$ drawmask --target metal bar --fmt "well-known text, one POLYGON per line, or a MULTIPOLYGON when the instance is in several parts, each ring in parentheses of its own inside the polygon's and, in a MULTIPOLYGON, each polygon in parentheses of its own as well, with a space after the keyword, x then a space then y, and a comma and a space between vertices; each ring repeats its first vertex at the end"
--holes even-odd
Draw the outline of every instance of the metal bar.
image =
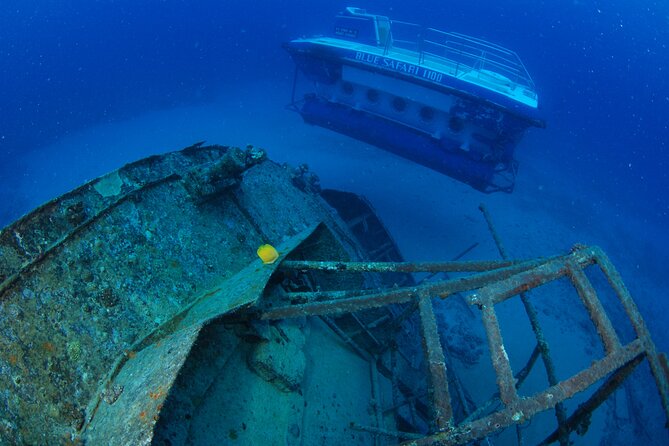
POLYGON ((291 302, 311 302, 327 300, 336 300, 354 297, 361 297, 367 295, 372 295, 380 292, 383 289, 371 289, 369 290, 353 290, 331 291, 315 291, 293 292, 286 292, 285 297, 291 302))
POLYGON ((637 308, 618 271, 603 251, 598 247, 592 248, 597 263, 605 274, 610 284, 618 296, 638 336, 644 343, 651 370, 656 382, 667 420, 666 422, 669 426, 669 379, 664 368, 652 339, 643 319, 637 308))
POLYGON ((461 424, 452 430, 425 437, 421 439, 402 443, 403 446, 419 446, 432 445, 451 446, 463 444, 487 436, 512 424, 521 423, 533 417, 538 413, 549 409, 561 402, 586 389, 613 371, 619 368, 644 352, 644 345, 642 341, 637 339, 612 354, 593 362, 591 366, 531 397, 520 399, 514 404, 483 418, 467 423, 461 424))
MULTIPOLYGON (((452 376, 451 382, 452 384, 458 399, 461 403, 463 415, 468 416, 471 411, 470 404, 471 401, 468 396, 464 390, 460 381, 458 377, 453 368, 447 370, 447 377, 449 372, 452 376)), ((447 345, 442 345, 445 359, 448 364, 452 364, 452 360, 447 345)))
POLYGON ((347 262, 325 261, 304 261, 284 260, 279 267, 280 269, 303 270, 317 270, 333 272, 341 272, 345 271, 354 272, 446 272, 477 272, 488 271, 503 268, 522 263, 522 261, 499 260, 493 261, 456 261, 434 262, 347 262))
POLYGON ((639 338, 649 338, 649 333, 644 321, 639 312, 637 307, 623 282, 622 278, 605 254, 597 248, 594 248, 598 251, 595 255, 596 262, 602 270, 610 284, 616 293, 624 308, 639 338))
POLYGON ((519 389, 522 385, 534 366, 540 354, 541 350, 538 344, 535 347, 526 364, 525 367, 518 372, 515 377, 516 381, 516 389, 519 389))
POLYGON ((481 306, 482 312, 482 317, 487 336, 492 362, 496 372, 497 382, 500 394, 500 398, 507 407, 517 402, 518 396, 515 387, 515 382, 507 354, 504 347, 498 320, 492 303, 486 303, 481 306))
POLYGON ((360 425, 354 422, 350 422, 350 428, 352 429, 371 433, 377 436, 380 435, 403 439, 417 439, 423 437, 419 434, 398 431, 394 431, 383 429, 360 425))
POLYGON ((359 356, 365 360, 370 361, 371 359, 369 354, 347 335, 344 331, 340 329, 332 319, 327 316, 321 316, 321 320, 331 329, 339 336, 344 340, 344 342, 352 348, 359 356))
POLYGON ((458 260, 465 256, 479 245, 479 242, 474 242, 469 246, 453 258, 452 261, 460 261, 458 260))
POLYGON ((516 426, 517 444, 519 446, 524 446, 524 440, 522 434, 521 427, 518 423, 516 426))
MULTIPOLYGON (((378 370, 376 366, 377 360, 377 356, 372 356, 370 362, 370 370, 372 397, 372 406, 375 415, 376 429, 384 429, 381 397, 378 379, 378 370)), ((380 440, 378 436, 375 436, 375 445, 380 446, 380 440)))
MULTIPOLYGON (((515 386, 518 391, 527 377, 534 366, 539 356, 540 352, 539 346, 537 345, 530 356, 525 366, 515 376, 515 386)), ((494 405, 501 403, 499 397, 499 393, 495 393, 495 395, 466 417, 463 421, 463 423, 469 422, 478 418, 484 413, 488 411, 494 405)))
MULTIPOLYGON (((459 261, 463 257, 465 256, 479 245, 479 242, 475 242, 469 246, 454 257, 450 260, 453 262, 459 261)), ((427 276, 421 279, 420 283, 422 283, 431 280, 435 276, 441 273, 447 274, 442 271, 434 271, 427 276)), ((481 262, 476 262, 479 263, 481 262)))
POLYGON ((388 314, 384 315, 377 319, 367 324, 367 328, 369 329, 373 329, 386 322, 387 321, 392 319, 392 314, 389 310, 388 314))
MULTIPOLYGON (((391 370, 384 366, 383 362, 375 363, 377 371, 391 381, 393 392, 393 403, 396 405, 405 393, 409 395, 406 400, 408 402, 413 424, 417 423, 415 418, 419 416, 415 407, 411 402, 418 397, 412 396, 411 388, 398 379, 397 372, 397 349, 391 352, 391 370)), ((375 359, 339 328, 333 320, 326 316, 319 317, 338 335, 363 359, 370 362, 375 359)))
POLYGON ((581 268, 577 266, 568 269, 568 273, 575 288, 590 316, 604 345, 607 354, 617 350, 621 346, 620 341, 616 333, 610 320, 607 316, 604 308, 600 301, 594 288, 581 268))
MULTIPOLYGON (((567 420, 564 427, 570 432, 577 430, 583 429, 584 424, 589 424, 590 419, 592 412, 608 399, 608 397, 616 391, 644 359, 644 355, 639 355, 631 361, 620 368, 607 379, 587 401, 581 404, 567 420)), ((558 440, 560 433, 557 429, 537 446, 546 446, 558 440)), ((586 432, 578 432, 582 435, 586 432)))
POLYGON ((488 228, 491 234, 502 259, 506 259, 508 258, 506 250, 500 237, 493 223, 492 218, 485 205, 482 202, 479 206, 479 210, 481 211, 488 226, 488 228))
POLYGON ((383 362, 377 362, 377 368, 383 376, 390 380, 394 379, 393 387, 398 391, 397 399, 401 402, 400 403, 384 410, 384 413, 395 410, 402 406, 407 405, 409 409, 411 417, 411 424, 416 426, 418 418, 426 423, 429 423, 429 415, 422 409, 423 405, 420 399, 427 397, 427 393, 414 394, 413 389, 406 383, 397 377, 397 369, 394 371, 387 368, 383 362))
MULTIPOLYGON (((409 405, 414 402, 420 400, 420 398, 425 398, 429 397, 428 393, 426 392, 419 395, 414 395, 407 397, 402 401, 400 403, 384 409, 382 413, 386 414, 396 410, 401 407, 406 406, 404 405, 409 405)), ((413 422, 415 425, 415 418, 413 422)))
POLYGON ((476 294, 468 297, 468 300, 471 305, 477 305, 483 301, 490 301, 491 304, 497 304, 509 298, 520 294, 554 280, 567 274, 567 267, 565 264, 565 258, 559 258, 545 263, 529 270, 519 273, 482 287, 476 294))
MULTIPOLYGON (((539 322, 536 310, 525 293, 521 293, 520 297, 531 324, 544 365, 549 385, 555 385, 558 381, 553 360, 550 353, 550 348, 539 322)), ((567 416, 566 410, 563 404, 560 402, 555 405, 555 413, 558 425, 558 431, 561 433, 559 438, 561 446, 569 446, 570 443, 568 433, 564 428, 566 422, 567 416)))
POLYGON ((415 298, 422 292, 429 295, 445 298, 453 294, 468 290, 479 288, 519 272, 524 271, 542 264, 546 260, 532 260, 504 268, 483 272, 466 277, 424 284, 419 286, 377 290, 377 293, 361 292, 352 293, 352 297, 344 299, 340 298, 341 293, 336 292, 331 295, 337 297, 329 300, 330 292, 301 293, 310 301, 309 296, 328 300, 297 305, 291 305, 267 310, 260 315, 261 319, 280 319, 313 315, 340 313, 349 313, 365 309, 398 303, 407 302, 415 298))
POLYGON ((370 308, 374 308, 391 304, 406 302, 414 298, 416 294, 415 288, 411 289, 403 288, 396 291, 389 291, 343 299, 337 299, 297 305, 287 305, 282 307, 265 310, 260 316, 260 319, 265 320, 283 319, 306 316, 335 314, 344 313, 350 313, 370 308))
POLYGON ((353 318, 360 327, 361 328, 361 332, 365 333, 372 341, 377 347, 381 345, 381 344, 376 338, 373 334, 368 328, 364 322, 360 320, 358 316, 357 317, 355 313, 351 313, 352 318, 353 318))
MULTIPOLYGON (((399 315, 385 328, 388 333, 394 333, 399 329, 406 319, 407 319, 416 311, 418 307, 418 301, 413 301, 407 305, 399 315)), ((388 338, 388 339, 385 345, 381 347, 379 354, 384 353, 386 350, 394 348, 394 341, 392 336, 388 338)))
POLYGON ((451 428, 453 415, 447 377, 447 373, 444 355, 439 338, 438 330, 433 310, 431 299, 428 295, 422 295, 419 300, 419 307, 421 326, 421 331, 430 380, 430 385, 429 392, 432 404, 435 425, 439 431, 451 428))
MULTIPOLYGON (((525 293, 528 290, 558 278, 567 271, 565 258, 550 262, 530 271, 526 274, 520 274, 507 280, 505 284, 508 288, 504 291, 495 289, 492 301, 503 296, 509 297, 518 293, 534 333, 541 356, 544 364, 549 385, 554 385, 558 382, 549 346, 539 322, 536 310, 525 293)), ((497 232, 491 216, 482 203, 479 208, 483 214, 503 260, 507 258, 507 253, 497 232)), ((566 411, 563 404, 559 403, 554 407, 558 424, 558 431, 562 433, 559 438, 562 446, 569 446, 568 432, 563 429, 566 418, 566 411)), ((500 288, 504 289, 504 285, 500 283, 500 288)))
POLYGON ((397 358, 397 349, 395 345, 390 351, 390 360, 391 382, 391 389, 393 404, 393 409, 401 407, 404 403, 401 392, 398 386, 398 380, 397 373, 398 375, 397 358))

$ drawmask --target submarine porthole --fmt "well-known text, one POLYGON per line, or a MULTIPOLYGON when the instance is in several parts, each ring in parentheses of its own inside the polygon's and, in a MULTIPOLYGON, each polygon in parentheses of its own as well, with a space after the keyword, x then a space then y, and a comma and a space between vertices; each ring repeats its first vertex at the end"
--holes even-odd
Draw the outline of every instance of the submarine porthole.
POLYGON ((405 100, 399 97, 395 97, 392 102, 392 107, 398 112, 402 112, 406 110, 407 104, 405 100))
POLYGON ((354 90, 354 89, 353 85, 349 82, 343 82, 341 86, 341 89, 344 94, 349 96, 353 94, 354 90))
POLYGON ((420 117, 423 122, 431 122, 434 118, 435 112, 433 108, 426 106, 425 106, 420 109, 420 117))
POLYGON ((464 126, 464 123, 462 119, 455 116, 452 116, 449 120, 448 125, 450 130, 456 133, 458 133, 463 130, 464 126))
POLYGON ((379 93, 377 90, 373 89, 368 89, 367 92, 367 98, 369 102, 374 103, 378 102, 379 98, 379 93))

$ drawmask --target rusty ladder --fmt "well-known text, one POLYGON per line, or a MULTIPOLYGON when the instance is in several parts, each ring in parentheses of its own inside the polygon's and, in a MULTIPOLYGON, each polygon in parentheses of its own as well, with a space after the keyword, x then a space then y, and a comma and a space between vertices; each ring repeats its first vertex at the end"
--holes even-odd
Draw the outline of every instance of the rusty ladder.
MULTIPOLYGON (((540 444, 548 444, 557 441, 567 445, 569 433, 573 431, 622 384, 638 364, 647 358, 656 383, 666 416, 669 421, 669 369, 665 355, 657 352, 646 325, 620 275, 604 252, 597 247, 576 246, 566 255, 551 258, 520 261, 505 260, 477 262, 362 262, 284 261, 280 266, 282 270, 345 272, 442 272, 471 273, 467 276, 410 286, 368 290, 320 291, 299 293, 300 303, 267 309, 261 315, 261 319, 270 320, 306 316, 324 316, 346 313, 413 301, 418 307, 430 385, 429 392, 435 429, 433 433, 423 436, 407 433, 390 434, 399 438, 410 438, 401 445, 461 445, 487 436, 510 426, 522 424, 541 412, 555 408, 559 427, 540 444), (533 306, 524 304, 537 338, 537 346, 526 368, 514 377, 502 338, 495 305, 519 295, 525 301, 524 293, 561 278, 568 278, 576 290, 592 321, 603 344, 605 355, 586 368, 559 382, 555 377, 547 343, 537 322, 533 320, 533 306), (503 408, 481 417, 486 411, 484 406, 458 424, 454 424, 452 404, 448 383, 446 362, 440 341, 431 299, 437 297, 445 299, 462 292, 470 292, 466 302, 481 312, 503 408), (605 310, 584 270, 594 265, 599 267, 621 303, 636 333, 636 338, 623 346, 605 310), (549 387, 529 397, 518 396, 517 389, 538 356, 542 356, 549 380, 549 387), (561 403, 608 376, 603 385, 568 418, 561 403)), ((505 253, 487 212, 482 208, 503 257, 505 253)), ((377 434, 389 435, 381 428, 377 434)))

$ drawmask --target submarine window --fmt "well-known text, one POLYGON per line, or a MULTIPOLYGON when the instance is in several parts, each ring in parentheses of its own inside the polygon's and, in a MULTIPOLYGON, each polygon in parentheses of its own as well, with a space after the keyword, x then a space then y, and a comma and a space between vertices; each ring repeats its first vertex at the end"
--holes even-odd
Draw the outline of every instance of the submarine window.
POLYGON ((399 97, 395 97, 392 102, 392 105, 394 109, 398 112, 402 112, 406 109, 407 105, 406 101, 403 99, 399 97))
POLYGON ((379 98, 379 92, 376 90, 372 89, 368 89, 367 92, 367 100, 368 98, 369 102, 374 103, 378 102, 379 98))
POLYGON ((455 116, 453 116, 449 119, 449 123, 448 123, 450 130, 456 133, 462 131, 464 127, 464 123, 462 119, 455 116))
POLYGON ((426 106, 425 106, 420 109, 420 117, 422 121, 427 122, 431 122, 434 118, 435 112, 433 108, 426 106))
POLYGON ((353 85, 349 82, 343 82, 341 86, 341 89, 344 94, 349 95, 349 96, 353 94, 354 90, 354 89, 353 85))

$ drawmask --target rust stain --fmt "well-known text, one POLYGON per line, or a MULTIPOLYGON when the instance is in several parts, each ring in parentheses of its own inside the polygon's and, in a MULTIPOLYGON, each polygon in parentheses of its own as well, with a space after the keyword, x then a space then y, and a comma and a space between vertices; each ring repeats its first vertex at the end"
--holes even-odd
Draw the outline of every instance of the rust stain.
POLYGON ((154 400, 156 400, 160 398, 165 395, 165 392, 163 388, 161 387, 160 387, 154 392, 149 392, 149 397, 154 400))

